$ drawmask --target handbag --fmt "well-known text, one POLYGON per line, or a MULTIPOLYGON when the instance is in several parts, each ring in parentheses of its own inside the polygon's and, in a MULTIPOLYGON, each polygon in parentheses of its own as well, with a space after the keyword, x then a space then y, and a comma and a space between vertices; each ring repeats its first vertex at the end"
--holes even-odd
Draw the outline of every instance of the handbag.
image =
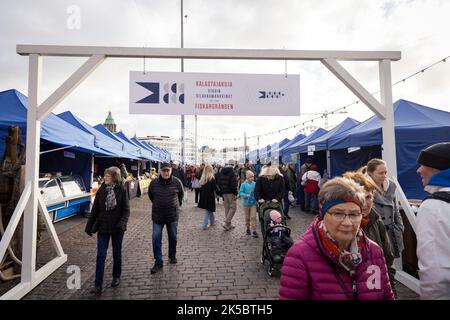
POLYGON ((293 195, 293 192, 291 191, 289 191, 288 194, 289 203, 290 201, 291 203, 295 201, 295 199, 293 195))

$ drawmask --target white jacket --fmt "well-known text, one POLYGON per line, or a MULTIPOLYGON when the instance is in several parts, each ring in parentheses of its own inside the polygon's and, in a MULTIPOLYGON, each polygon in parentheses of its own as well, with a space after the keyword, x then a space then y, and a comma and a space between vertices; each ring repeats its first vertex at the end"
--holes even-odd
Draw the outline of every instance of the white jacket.
MULTIPOLYGON (((419 272, 421 292, 421 299, 431 299, 435 300, 439 299, 446 300, 450 300, 450 203, 434 199, 428 199, 422 203, 418 211, 416 222, 417 250, 417 254, 419 261, 419 272)), ((433 191, 450 191, 450 187, 441 188, 435 187, 433 191)))
POLYGON ((312 170, 305 172, 303 176, 302 177, 302 185, 306 184, 306 181, 309 180, 314 180, 318 182, 319 186, 321 185, 321 176, 319 172, 312 170))

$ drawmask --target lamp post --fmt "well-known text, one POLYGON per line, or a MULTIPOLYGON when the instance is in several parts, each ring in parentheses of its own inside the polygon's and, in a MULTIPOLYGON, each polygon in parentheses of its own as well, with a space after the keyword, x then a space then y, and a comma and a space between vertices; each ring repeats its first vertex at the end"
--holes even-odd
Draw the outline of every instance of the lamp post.
MULTIPOLYGON (((183 113, 181 116, 181 163, 183 167, 185 163, 185 119, 183 113)), ((183 35, 184 37, 183 22, 183 0, 181 0, 181 48, 185 47, 184 46, 184 40, 183 35)), ((181 72, 184 72, 184 60, 182 57, 181 62, 181 72)))

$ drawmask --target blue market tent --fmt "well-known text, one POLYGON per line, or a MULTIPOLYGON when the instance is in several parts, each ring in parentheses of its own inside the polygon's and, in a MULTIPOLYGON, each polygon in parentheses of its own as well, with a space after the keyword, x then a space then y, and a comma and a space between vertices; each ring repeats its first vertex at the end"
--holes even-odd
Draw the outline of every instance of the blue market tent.
MULTIPOLYGON (((418 199, 425 197, 420 177, 416 172, 418 165, 416 161, 420 151, 430 145, 436 143, 450 140, 450 112, 434 109, 402 99, 394 103, 394 114, 398 179, 407 197, 418 199)), ((329 140, 329 147, 331 151, 331 169, 334 176, 348 170, 354 170, 365 163, 369 153, 381 157, 382 133, 381 120, 374 116, 356 126, 334 137, 329 140), (362 147, 355 154, 352 164, 347 161, 349 155, 346 149, 351 147, 362 147)))
POLYGON ((123 151, 123 145, 118 141, 108 136, 91 126, 87 123, 71 113, 70 111, 67 111, 57 115, 60 118, 78 128, 94 136, 94 142, 95 146, 104 150, 107 150, 115 155, 120 158, 133 159, 139 159, 137 154, 127 153, 123 151))
POLYGON ((296 142, 290 143, 282 150, 282 161, 285 162, 290 162, 291 160, 291 154, 298 153, 300 152, 300 147, 301 145, 313 140, 327 133, 327 130, 321 128, 317 128, 314 132, 307 136, 302 139, 297 140, 297 136, 292 140, 296 142))
POLYGON ((281 155, 282 161, 283 162, 290 162, 291 160, 291 154, 285 151, 289 148, 289 147, 305 138, 305 135, 301 134, 298 134, 291 140, 282 146, 279 150, 279 154, 281 155))
MULTIPOLYGON (((74 146, 73 149, 89 153, 103 155, 112 155, 110 151, 103 150, 95 146, 94 140, 94 136, 79 129, 61 119, 51 112, 41 123, 41 138, 61 146, 74 146)), ((4 138, 7 134, 7 127, 12 125, 17 126, 21 129, 22 137, 22 141, 25 141, 26 136, 27 114, 27 104, 28 100, 26 96, 16 90, 12 89, 6 91, 0 92, 0 114, 2 115, 0 119, 0 136, 4 138)), ((5 145, 4 139, 0 139, 0 153, 3 154, 5 145)))
POLYGON ((147 152, 151 155, 151 159, 149 160, 156 161, 161 161, 161 160, 155 152, 150 147, 145 145, 140 141, 136 138, 134 137, 129 140, 137 146, 141 148, 141 150, 145 150, 147 152))
POLYGON ((143 157, 150 160, 156 161, 156 160, 152 154, 151 151, 142 146, 138 145, 135 143, 130 139, 122 132, 121 131, 113 134, 115 135, 121 139, 133 145, 134 145, 140 149, 142 157, 143 157))
MULTIPOLYGON (((92 162, 92 155, 115 156, 110 152, 96 147, 94 141, 94 136, 81 130, 61 119, 51 112, 41 123, 41 151, 48 151, 62 146, 71 148, 64 150, 41 154, 40 159, 40 172, 52 172, 57 171, 66 174, 78 174, 82 177, 85 184, 88 189, 90 188, 91 170, 92 162)), ((3 156, 5 145, 5 140, 8 126, 18 126, 21 130, 21 140, 26 143, 27 111, 28 98, 17 90, 12 89, 6 91, 0 92, 0 114, 2 115, 0 119, 0 151, 3 156)))
POLYGON ((315 139, 303 143, 300 147, 300 153, 306 153, 308 146, 315 146, 315 151, 327 150, 329 141, 331 138, 356 126, 361 123, 360 122, 349 117, 346 119, 331 130, 315 139))
POLYGON ((112 132, 101 124, 97 125, 93 127, 100 132, 121 143, 122 143, 123 147, 123 151, 130 154, 134 154, 138 156, 138 157, 142 159, 146 159, 144 156, 143 158, 140 148, 133 144, 125 140, 124 140, 117 136, 112 132))
POLYGON ((261 149, 260 148, 259 155, 259 159, 263 162, 267 161, 266 160, 269 156, 271 145, 267 145, 267 146, 261 149))
POLYGON ((290 140, 286 138, 281 141, 270 146, 270 152, 266 152, 268 147, 260 149, 261 150, 254 150, 250 151, 247 155, 246 158, 254 163, 263 156, 268 156, 268 153, 270 153, 270 157, 273 158, 273 157, 277 157, 280 155, 280 151, 284 146, 290 142, 290 140))
POLYGON ((161 161, 170 161, 171 158, 169 153, 165 150, 158 147, 145 141, 141 141, 141 143, 148 147, 151 150, 155 152, 156 152, 157 156, 160 160, 161 161))
POLYGON ((247 158, 254 163, 256 163, 257 160, 258 150, 253 150, 248 153, 247 158))
POLYGON ((302 143, 299 148, 300 152, 300 160, 303 164, 307 157, 312 159, 313 163, 318 164, 318 169, 322 176, 325 174, 325 169, 327 169, 326 176, 329 176, 330 168, 327 168, 327 155, 326 151, 328 147, 328 142, 330 138, 336 135, 346 131, 359 124, 360 122, 355 120, 351 118, 347 118, 331 130, 315 139, 307 141, 307 140, 302 143), (310 146, 314 146, 314 155, 307 155, 309 145, 310 146))

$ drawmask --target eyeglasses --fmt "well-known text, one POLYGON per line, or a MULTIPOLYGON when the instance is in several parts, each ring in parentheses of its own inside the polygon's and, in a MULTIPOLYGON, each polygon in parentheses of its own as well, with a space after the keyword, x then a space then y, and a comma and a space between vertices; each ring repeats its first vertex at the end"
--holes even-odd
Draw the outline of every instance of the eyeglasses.
POLYGON ((347 216, 351 222, 357 222, 362 219, 362 214, 359 212, 355 211, 348 214, 341 212, 336 212, 328 211, 327 213, 331 214, 334 219, 340 222, 343 222, 347 216))

